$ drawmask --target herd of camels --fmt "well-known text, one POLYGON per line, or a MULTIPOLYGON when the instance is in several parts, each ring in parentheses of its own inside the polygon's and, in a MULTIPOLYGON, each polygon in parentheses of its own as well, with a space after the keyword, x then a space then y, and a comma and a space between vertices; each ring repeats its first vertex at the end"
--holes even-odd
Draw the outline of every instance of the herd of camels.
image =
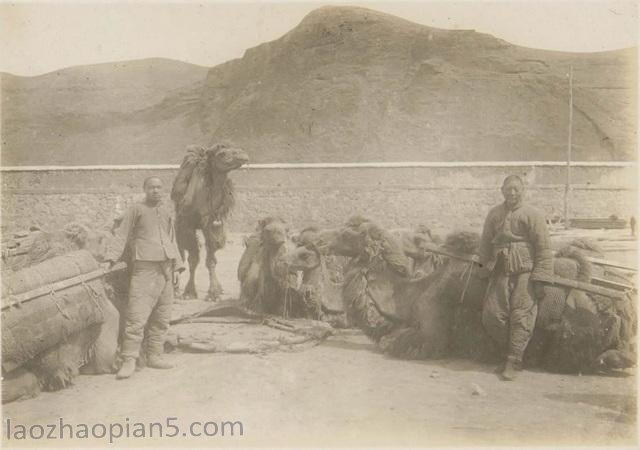
MULTIPOLYGON (((487 280, 478 278, 474 264, 441 256, 428 251, 428 244, 436 240, 425 226, 410 230, 386 230, 364 217, 351 217, 344 225, 329 229, 308 228, 291 237, 286 223, 278 217, 267 217, 258 222, 255 233, 245 238, 245 250, 238 267, 238 276, 241 286, 240 300, 243 305, 259 313, 324 320, 336 326, 359 327, 387 353, 402 358, 433 358, 457 356, 493 362, 502 351, 486 334, 481 323, 481 311, 487 280)), ((636 317, 632 299, 621 301, 549 284, 540 305, 534 336, 525 356, 526 365, 556 372, 584 373, 623 368, 635 362, 636 317)), ((199 256, 196 229, 203 231, 210 279, 208 298, 218 299, 222 291, 215 273, 215 253, 225 242, 224 222, 234 205, 234 189, 227 174, 249 162, 246 152, 220 143, 211 147, 189 147, 173 185, 171 196, 176 208, 176 233, 181 254, 188 254, 190 277, 183 295, 196 297, 194 275, 199 256)), ((598 247, 582 238, 555 253, 554 271, 562 277, 587 282, 600 267, 591 264, 585 255, 598 255, 598 247)), ((468 232, 451 232, 443 246, 457 253, 475 254, 479 243, 479 235, 468 232)))
MULTIPOLYGON (((487 280, 478 276, 476 266, 466 260, 447 257, 430 251, 434 242, 458 255, 474 255, 480 242, 478 233, 454 230, 442 241, 423 225, 414 229, 386 230, 365 217, 355 216, 331 228, 309 227, 292 234, 283 219, 269 216, 258 221, 254 232, 245 238, 245 247, 237 268, 241 306, 263 315, 321 320, 335 327, 360 328, 385 354, 404 359, 459 357, 494 363, 502 352, 483 329, 481 318, 487 280)), ((634 296, 621 300, 549 284, 539 304, 536 327, 524 359, 525 366, 562 373, 605 373, 633 366, 636 360, 636 313, 634 296)), ((223 290, 216 276, 216 252, 225 245, 225 222, 234 205, 234 188, 228 174, 249 162, 245 151, 224 144, 210 147, 190 146, 172 186, 171 197, 175 204, 177 241, 182 258, 188 260, 189 276, 182 298, 196 298, 195 273, 201 255, 196 230, 202 230, 209 274, 208 299, 219 300, 223 290)), ((125 270, 111 273, 102 280, 106 299, 100 307, 104 322, 82 329, 20 368, 3 375, 3 402, 31 395, 42 386, 49 391, 66 387, 81 370, 86 373, 110 373, 116 362, 121 313, 127 299, 128 276, 125 270)), ((4 263, 10 271, 18 271, 76 251, 87 251, 99 262, 113 239, 112 229, 96 230, 85 225, 71 224, 58 232, 32 232, 31 245, 23 254, 4 263)), ((620 276, 591 263, 587 256, 600 256, 598 247, 582 238, 555 252, 554 269, 558 276, 588 283, 593 276, 603 278, 620 276)))

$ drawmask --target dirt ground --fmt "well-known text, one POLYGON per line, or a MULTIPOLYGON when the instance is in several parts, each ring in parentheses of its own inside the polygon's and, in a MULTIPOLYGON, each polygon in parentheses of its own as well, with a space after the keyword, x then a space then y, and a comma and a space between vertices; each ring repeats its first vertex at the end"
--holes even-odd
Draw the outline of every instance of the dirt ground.
MULTIPOLYGON (((217 446, 351 445, 364 446, 394 446, 518 444, 579 445, 636 444, 636 378, 633 370, 615 377, 562 375, 525 371, 516 382, 500 382, 492 367, 459 360, 405 361, 385 357, 357 330, 343 330, 317 346, 294 352, 277 352, 257 355, 220 353, 202 354, 172 353, 171 357, 178 367, 165 371, 145 369, 126 381, 116 381, 113 375, 80 376, 71 388, 3 406, 3 444, 19 445, 22 441, 8 440, 5 432, 6 420, 27 425, 57 423, 60 419, 71 424, 165 422, 167 417, 175 417, 180 430, 179 436, 160 440, 119 438, 116 443, 120 445, 217 446), (182 435, 192 421, 242 421, 243 436, 186 437, 182 435)), ((233 235, 229 244, 219 255, 219 275, 229 297, 237 296, 238 288, 235 271, 242 249, 241 236, 233 235)), ((203 266, 197 273, 200 290, 206 289, 206 274, 203 266)), ((68 441, 73 446, 87 446, 89 441, 68 441)), ((37 441, 24 441, 23 444, 43 445, 37 441)), ((109 440, 101 439, 96 444, 107 445, 109 440)))

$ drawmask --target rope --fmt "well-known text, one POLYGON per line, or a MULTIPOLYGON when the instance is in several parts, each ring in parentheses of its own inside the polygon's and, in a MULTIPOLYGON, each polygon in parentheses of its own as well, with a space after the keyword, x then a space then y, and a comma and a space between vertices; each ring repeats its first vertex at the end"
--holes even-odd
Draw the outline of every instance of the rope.
POLYGON ((284 300, 283 317, 288 319, 290 311, 292 307, 292 300, 290 297, 290 287, 288 277, 289 271, 289 267, 285 263, 285 283, 284 300))
POLYGON ((91 299, 97 308, 101 315, 102 316, 104 317, 104 312, 100 302, 102 298, 101 294, 96 291, 91 285, 86 283, 82 280, 81 284, 84 289, 89 293, 91 299))
POLYGON ((369 299, 375 310, 384 320, 388 320, 395 324, 401 323, 402 319, 395 317, 384 312, 380 307, 376 301, 375 297, 371 293, 369 289, 369 282, 368 275, 369 271, 367 268, 366 271, 363 271, 363 279, 365 280, 363 292, 369 299))
POLYGON ((289 311, 291 306, 289 302, 289 288, 287 285, 285 288, 284 298, 283 317, 288 319, 289 315, 289 311))
POLYGON ((322 315, 322 300, 326 298, 325 285, 326 282, 330 282, 327 270, 325 258, 322 257, 318 251, 318 254, 320 262, 320 274, 321 274, 319 286, 319 301, 316 302, 317 319, 321 321, 322 315))
POLYGON ((57 296, 55 291, 52 289, 49 294, 53 301, 53 302, 60 313, 65 319, 70 320, 69 316, 64 312, 57 300, 57 296))
POLYGON ((469 262, 465 267, 465 269, 462 274, 460 278, 461 279, 463 279, 466 274, 466 279, 463 284, 463 289, 460 297, 458 301, 458 305, 462 304, 469 284, 471 275, 473 268, 473 262, 469 262))
MULTIPOLYGON (((52 289, 50 293, 51 299, 52 297, 53 302, 61 315, 68 321, 72 320, 63 310, 57 300, 57 296, 56 292, 52 289)), ((70 335, 69 330, 65 325, 65 321, 62 324, 62 342, 67 343, 70 335)), ((64 294, 62 298, 67 298, 64 294)))

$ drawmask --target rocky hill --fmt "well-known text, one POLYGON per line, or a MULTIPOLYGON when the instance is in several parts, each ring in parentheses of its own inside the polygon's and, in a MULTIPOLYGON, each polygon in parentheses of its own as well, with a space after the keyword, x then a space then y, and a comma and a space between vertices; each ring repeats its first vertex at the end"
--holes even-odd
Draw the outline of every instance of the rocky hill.
POLYGON ((0 74, 1 94, 2 165, 48 165, 154 163, 172 162, 181 157, 185 145, 203 138, 195 121, 189 119, 188 114, 194 101, 198 102, 200 86, 207 73, 207 68, 181 62, 157 58, 68 68, 35 77, 19 77, 4 73, 0 74), (172 112, 166 112, 163 103, 167 97, 172 98, 172 112), (155 112, 151 115, 143 112, 151 110, 155 112))
POLYGON ((636 49, 586 54, 564 53, 523 48, 475 31, 435 29, 367 9, 334 6, 317 9, 282 38, 247 50, 243 57, 209 69, 166 60, 148 60, 68 69, 33 78, 2 75, 2 164, 85 164, 178 163, 187 143, 227 140, 246 148, 255 162, 514 160, 564 160, 567 144, 569 91, 567 74, 573 66, 574 86, 574 160, 627 160, 635 158, 637 98, 636 49))

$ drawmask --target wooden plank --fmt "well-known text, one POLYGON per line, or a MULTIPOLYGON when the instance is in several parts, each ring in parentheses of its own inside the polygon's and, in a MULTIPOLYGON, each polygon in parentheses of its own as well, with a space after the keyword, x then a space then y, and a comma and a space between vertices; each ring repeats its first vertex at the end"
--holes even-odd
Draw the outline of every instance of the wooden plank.
POLYGON ((421 245, 425 252, 429 253, 433 253, 449 257, 455 259, 471 262, 480 265, 478 256, 476 255, 463 254, 452 252, 443 247, 436 244, 423 243, 421 245))
POLYGON ((234 317, 196 317, 194 318, 190 318, 184 319, 179 322, 180 324, 199 323, 214 323, 237 324, 261 324, 263 320, 259 319, 238 318, 234 317))
MULTIPOLYGON (((443 256, 447 256, 461 260, 465 260, 471 262, 479 263, 478 255, 464 255, 451 252, 440 246, 430 244, 426 246, 426 251, 443 255, 443 256)), ((585 258, 589 261, 595 264, 605 266, 617 268, 625 270, 637 272, 637 268, 616 261, 586 256, 585 258)), ((553 252, 554 256, 557 252, 553 252)))
POLYGON ((590 257, 586 257, 586 259, 594 264, 604 266, 612 267, 629 271, 637 272, 637 268, 618 262, 601 258, 590 257))
POLYGON ((15 248, 11 248, 6 250, 3 250, 3 256, 8 257, 13 257, 28 254, 30 249, 26 249, 19 247, 15 248))
POLYGON ((549 284, 572 288, 612 298, 618 300, 623 300, 627 299, 626 293, 587 283, 555 276, 539 278, 537 281, 549 284))
MULTIPOLYGON (((554 276, 553 276, 542 279, 537 280, 542 282, 577 289, 588 292, 609 297, 614 299, 623 300, 627 298, 626 293, 591 284, 554 276)), ((471 262, 479 265, 479 260, 477 255, 464 255, 453 253, 441 247, 434 244, 428 244, 425 249, 425 251, 434 253, 460 260, 471 262)))
POLYGON ((636 289, 633 285, 631 285, 614 281, 603 278, 597 277, 591 277, 591 282, 596 285, 608 288, 610 288, 622 291, 632 291, 636 289))
POLYGON ((17 306, 22 303, 72 286, 101 277, 109 273, 126 268, 126 263, 122 262, 115 265, 110 269, 100 269, 51 284, 46 285, 17 295, 11 295, 2 299, 1 309, 4 310, 13 306, 17 306))

